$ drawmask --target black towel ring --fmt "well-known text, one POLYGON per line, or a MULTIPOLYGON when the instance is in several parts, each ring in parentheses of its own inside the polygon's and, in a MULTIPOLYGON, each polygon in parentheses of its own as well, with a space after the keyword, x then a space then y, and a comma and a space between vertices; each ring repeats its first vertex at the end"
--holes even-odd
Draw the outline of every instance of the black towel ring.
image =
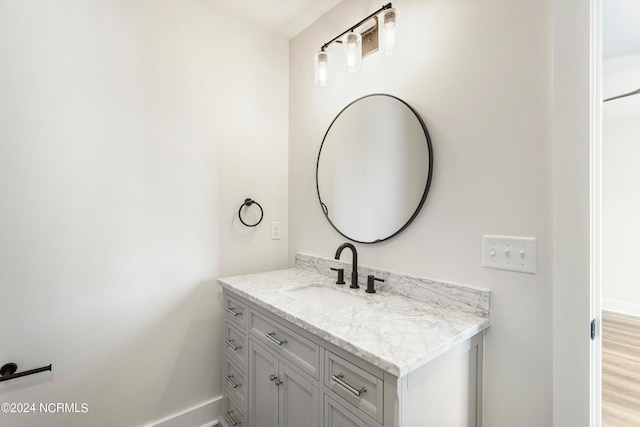
POLYGON ((254 227, 256 226, 262 221, 264 212, 260 204, 257 202, 249 198, 248 197, 240 207, 238 213, 239 218, 242 223, 243 224, 248 227, 254 227), (252 204, 256 204, 260 209, 260 217, 258 221, 254 224, 248 224, 243 220, 242 215, 242 210, 244 206, 248 207, 252 205, 252 204))

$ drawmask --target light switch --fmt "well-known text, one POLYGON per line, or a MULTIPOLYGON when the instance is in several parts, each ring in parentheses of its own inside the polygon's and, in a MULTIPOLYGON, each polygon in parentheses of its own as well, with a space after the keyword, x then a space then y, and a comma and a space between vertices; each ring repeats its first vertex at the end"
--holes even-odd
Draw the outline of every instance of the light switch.
POLYGON ((528 237, 497 236, 491 235, 483 235, 483 267, 534 274, 536 274, 536 239, 528 237))

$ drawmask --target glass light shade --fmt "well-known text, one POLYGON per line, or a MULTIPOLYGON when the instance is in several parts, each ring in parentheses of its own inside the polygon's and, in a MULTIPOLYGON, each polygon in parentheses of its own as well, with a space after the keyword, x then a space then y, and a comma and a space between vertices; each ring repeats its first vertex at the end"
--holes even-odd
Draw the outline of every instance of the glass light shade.
POLYGON ((343 43, 346 49, 346 56, 347 70, 350 72, 355 72, 359 67, 362 57, 362 38, 360 33, 352 31, 344 35, 343 39, 343 43))
POLYGON ((323 51, 318 51, 314 56, 314 81, 315 85, 323 87, 329 83, 331 79, 332 70, 332 66, 331 53, 323 51))
POLYGON ((396 47, 396 35, 397 9, 393 8, 383 10, 382 17, 382 32, 381 32, 383 40, 382 44, 384 45, 385 53, 387 55, 392 55, 395 47, 396 47))

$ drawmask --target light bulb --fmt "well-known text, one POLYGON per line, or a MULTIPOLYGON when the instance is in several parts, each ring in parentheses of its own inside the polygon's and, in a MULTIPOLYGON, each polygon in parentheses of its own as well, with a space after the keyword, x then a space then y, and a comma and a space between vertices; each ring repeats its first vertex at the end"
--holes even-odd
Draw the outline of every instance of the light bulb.
POLYGON ((323 87, 327 85, 331 79, 331 72, 332 74, 331 65, 331 55, 329 52, 321 51, 314 54, 314 81, 315 85, 323 87))
POLYGON ((392 8, 386 9, 383 13, 383 17, 382 21, 383 23, 382 30, 384 43, 385 53, 387 55, 392 55, 395 47, 396 47, 396 33, 397 9, 392 8))
POLYGON ((350 32, 344 35, 343 42, 344 46, 345 44, 347 57, 346 60, 347 64, 347 68, 349 72, 353 72, 357 71, 361 61, 362 57, 362 38, 360 33, 354 32, 350 32))

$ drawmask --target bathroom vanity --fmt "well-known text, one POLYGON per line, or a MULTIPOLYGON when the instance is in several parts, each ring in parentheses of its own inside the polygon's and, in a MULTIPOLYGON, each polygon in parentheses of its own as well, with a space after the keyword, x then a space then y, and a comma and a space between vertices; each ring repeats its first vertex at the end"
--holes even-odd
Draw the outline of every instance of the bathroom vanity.
POLYGON ((481 426, 482 372, 482 348, 484 331, 489 325, 489 291, 360 267, 361 280, 371 273, 385 280, 373 294, 335 284, 330 267, 349 269, 349 265, 337 261, 297 254, 296 268, 220 279, 219 283, 224 289, 225 328, 224 377, 224 414, 219 420, 222 426, 359 427, 481 426))

